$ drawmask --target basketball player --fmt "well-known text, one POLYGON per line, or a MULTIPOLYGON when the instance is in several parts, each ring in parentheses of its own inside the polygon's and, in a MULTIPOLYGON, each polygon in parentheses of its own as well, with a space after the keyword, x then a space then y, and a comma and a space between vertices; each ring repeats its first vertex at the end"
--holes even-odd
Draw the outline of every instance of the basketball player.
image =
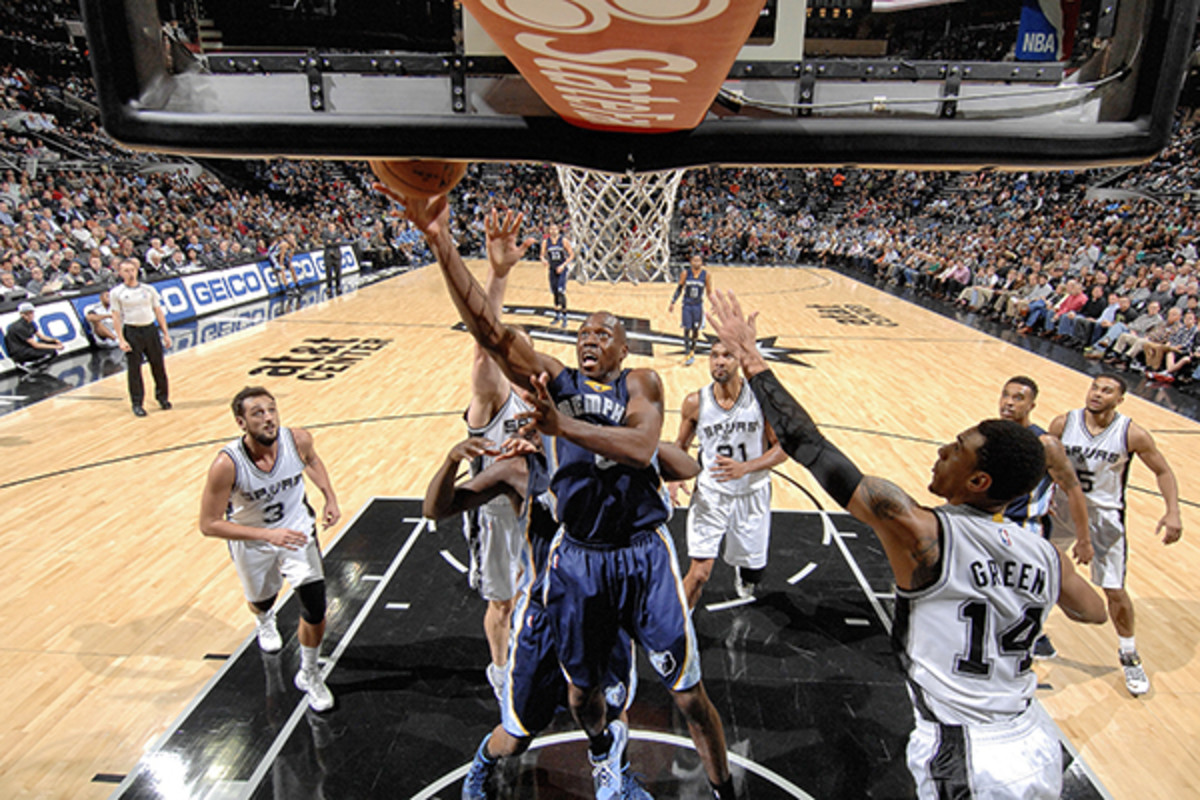
MULTIPOLYGON (((547 554, 558 527, 553 515, 554 496, 549 493, 549 474, 541 438, 525 439, 507 440, 505 456, 487 439, 471 438, 454 446, 427 489, 423 514, 436 519, 481 506, 490 497, 506 498, 518 511, 527 531, 526 582, 514 619, 519 623, 512 638, 502 701, 502 722, 481 741, 463 785, 462 800, 482 800, 489 796, 487 785, 501 758, 519 756, 551 721, 558 707, 567 705, 566 687, 542 601, 547 554), (490 467, 458 486, 453 485, 459 461, 476 458, 485 452, 499 457, 490 467)), ((630 638, 621 632, 615 645, 604 691, 608 721, 628 725, 624 716, 636 691, 637 678, 630 638)), ((700 465, 672 445, 661 443, 664 468, 680 480, 696 476, 700 465)), ((650 798, 622 763, 623 798, 650 798)))
POLYGON ((1074 620, 1099 624, 1106 618, 1102 599, 1048 541, 1023 533, 1000 514, 1011 499, 1032 489, 1045 471, 1043 448, 1034 432, 1008 420, 984 420, 939 449, 928 490, 948 502, 934 510, 923 507, 896 485, 880 477, 866 476, 819 431, 809 415, 775 377, 755 347, 754 315, 746 320, 732 292, 714 296, 712 322, 721 338, 738 357, 745 375, 786 452, 809 470, 833 499, 876 532, 894 573, 897 599, 894 639, 906 670, 916 723, 908 745, 908 763, 920 797, 1059 798, 1062 784, 1061 746, 1047 716, 1033 700, 1036 683, 1030 651, 1053 602, 1074 620))
POLYGON ((164 350, 171 348, 171 341, 160 296, 152 286, 138 282, 139 264, 136 259, 126 258, 119 262, 118 273, 123 282, 110 291, 113 325, 118 335, 118 344, 126 357, 127 383, 133 414, 139 417, 147 416, 143 403, 145 394, 141 368, 143 357, 149 362, 155 386, 155 397, 161 409, 170 411, 169 385, 165 367, 164 350))
POLYGON ((1091 579, 1103 590, 1108 602, 1108 611, 1119 638, 1119 659, 1124 671, 1127 690, 1135 697, 1149 692, 1150 684, 1136 647, 1133 604, 1125 588, 1128 547, 1125 528, 1125 494, 1131 453, 1136 454, 1153 473, 1165 504, 1165 514, 1158 522, 1156 533, 1163 532, 1162 543, 1169 545, 1179 540, 1182 532, 1177 483, 1172 470, 1150 433, 1116 410, 1125 397, 1126 383, 1120 376, 1106 373, 1093 379, 1087 394, 1085 407, 1055 418, 1050 425, 1049 434, 1059 438, 1077 474, 1086 499, 1088 523, 1095 557, 1091 560, 1091 579))
POLYGON ((568 322, 567 313, 566 288, 569 275, 568 271, 574 256, 574 250, 570 240, 562 236, 558 225, 550 224, 547 236, 541 241, 540 259, 548 269, 548 277, 556 312, 553 324, 561 323, 562 328, 566 329, 568 322))
MULTIPOLYGON (((1047 472, 1031 492, 1017 497, 1005 508, 1005 516, 1047 540, 1051 539, 1052 523, 1051 519, 1056 487, 1064 493, 1071 511, 1071 516, 1075 530, 1074 556, 1078 563, 1085 564, 1092 559, 1092 547, 1087 525, 1086 500, 1073 467, 1067 458, 1060 441, 1032 422, 1029 416, 1036 405, 1038 386, 1034 380, 1025 376, 1014 376, 1004 384, 999 403, 999 418, 1013 421, 1033 431, 1039 438, 1045 451, 1047 472)), ((1034 644, 1034 658, 1053 658, 1057 653, 1047 634, 1042 633, 1034 644)))
POLYGON ((688 269, 681 274, 677 287, 670 302, 668 311, 672 313, 676 301, 683 295, 682 316, 682 325, 684 332, 686 355, 685 366, 694 363, 694 351, 699 332, 704 319, 703 304, 705 296, 712 297, 713 288, 707 272, 703 265, 703 260, 699 253, 691 256, 688 269))
MULTIPOLYGON (((483 621, 491 657, 486 673, 497 699, 501 699, 507 657, 511 615, 519 592, 520 556, 524 541, 524 527, 507 498, 497 497, 463 515, 470 556, 470 584, 488 604, 483 621)), ((515 435, 520 427, 517 416, 529 410, 492 358, 476 343, 474 347, 471 371, 471 399, 465 414, 469 435, 500 443, 515 435)), ((489 265, 486 294, 492 312, 499 318, 509 273, 533 243, 533 238, 518 244, 517 236, 523 216, 508 211, 502 219, 494 208, 485 221, 486 243, 489 265)), ((479 474, 491 465, 493 456, 485 451, 470 460, 471 475, 479 474)))
POLYGON ((321 675, 318 656, 325 628, 325 586, 314 513, 306 498, 303 475, 307 474, 325 498, 322 522, 327 529, 341 518, 338 504, 327 470, 315 450, 311 434, 302 429, 281 428, 275 399, 264 387, 244 387, 232 400, 233 414, 244 435, 222 448, 210 468, 201 502, 200 529, 207 536, 226 539, 245 596, 257 622, 256 636, 261 650, 275 652, 283 646, 272 609, 285 577, 298 595, 301 608, 298 635, 302 664, 294 679, 296 687, 307 694, 309 707, 318 712, 329 710, 335 702, 321 675))
POLYGON ((287 293, 295 292, 299 293, 300 289, 292 259, 295 254, 295 247, 286 235, 280 235, 269 248, 267 254, 269 262, 282 292, 287 293), (290 274, 291 284, 289 285, 285 279, 285 271, 290 274))
POLYGON ((562 529, 552 549, 545 594, 546 608, 564 673, 572 712, 588 737, 597 798, 616 797, 622 782, 619 772, 628 735, 624 726, 607 722, 601 681, 610 667, 612 649, 622 628, 643 647, 684 717, 716 797, 725 800, 734 796, 721 722, 701 683, 695 634, 683 595, 671 537, 665 527, 670 503, 664 496, 656 460, 663 415, 661 382, 655 371, 621 369, 628 351, 623 324, 606 311, 590 315, 579 329, 576 347, 579 369, 569 368, 554 358, 534 350, 529 341, 501 323, 487 303, 484 292, 463 264, 448 228, 448 208, 443 197, 430 200, 404 198, 407 216, 426 236, 465 325, 516 386, 528 392, 539 431, 556 438, 557 467, 551 481, 562 529))
MULTIPOLYGON (((694 438, 699 437, 702 471, 696 482, 687 523, 688 554, 692 562, 683 582, 689 606, 695 608, 724 538, 726 563, 735 568, 735 590, 741 598, 751 597, 767 565, 770 528, 770 468, 787 460, 750 389, 741 376, 737 360, 721 342, 715 342, 710 351, 711 385, 688 395, 682 404, 680 429, 675 444, 686 452, 694 438)), ((671 484, 673 493, 680 484, 671 484)))

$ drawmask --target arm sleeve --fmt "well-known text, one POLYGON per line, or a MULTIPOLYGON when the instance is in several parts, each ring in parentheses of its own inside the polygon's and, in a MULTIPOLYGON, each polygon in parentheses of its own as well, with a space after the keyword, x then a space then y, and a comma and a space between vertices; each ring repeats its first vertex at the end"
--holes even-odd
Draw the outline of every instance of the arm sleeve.
POLYGON ((782 385, 771 370, 767 370, 750 378, 750 384, 767 420, 774 430, 781 445, 791 458, 807 468, 829 495, 844 508, 848 506, 853 495, 863 476, 857 467, 834 445, 825 439, 808 413, 782 385))
POLYGON ((683 289, 683 284, 677 284, 675 291, 670 302, 673 304, 677 301, 681 294, 683 289))

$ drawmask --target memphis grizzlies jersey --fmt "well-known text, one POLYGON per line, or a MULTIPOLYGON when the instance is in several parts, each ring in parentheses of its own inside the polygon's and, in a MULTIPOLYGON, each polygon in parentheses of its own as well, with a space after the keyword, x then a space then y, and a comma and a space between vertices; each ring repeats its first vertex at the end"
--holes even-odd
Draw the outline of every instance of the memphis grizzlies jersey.
MULTIPOLYGON (((487 424, 479 428, 468 426, 468 436, 487 438, 498 446, 509 438, 516 436, 521 426, 520 416, 529 412, 529 406, 510 388, 509 396, 487 424)), ((484 506, 488 511, 502 513, 506 510, 511 512, 512 506, 510 499, 502 495, 491 500, 484 506)), ((495 461, 493 456, 483 455, 472 459, 470 466, 470 473, 472 477, 489 467, 495 461)))
POLYGON ((699 305, 703 303, 706 281, 706 270, 702 269, 697 276, 693 274, 690 268, 685 271, 685 278, 683 296, 683 303, 689 305, 699 305))
POLYGON ((298 452, 291 430, 282 426, 278 433, 276 459, 270 472, 264 472, 256 466, 241 438, 227 445, 222 449, 235 464, 236 476, 226 515, 228 520, 237 524, 254 527, 290 529, 310 533, 315 528, 315 514, 307 502, 303 476, 305 465, 298 452))
POLYGON ((1125 490, 1130 461, 1128 441, 1129 418, 1117 412, 1104 430, 1094 436, 1086 427, 1084 409, 1076 409, 1068 412, 1061 438, 1066 454, 1077 474, 1089 506, 1102 509, 1123 510, 1125 505, 1125 490))
POLYGON ((532 597, 540 604, 547 560, 551 544, 557 533, 559 526, 555 516, 554 495, 549 491, 550 475, 544 450, 542 454, 530 454, 525 457, 529 473, 526 491, 526 500, 522 509, 522 519, 525 524, 526 546, 523 556, 523 583, 531 582, 532 597))
POLYGON ((1052 606, 1058 601, 1061 580, 1059 554, 1049 541, 1029 535, 1007 519, 964 505, 947 505, 935 509, 941 533, 941 573, 933 585, 918 591, 896 590, 897 603, 893 638, 907 675, 915 706, 924 719, 950 724, 986 723, 1008 719, 1024 711, 1033 697, 1037 680, 1033 671, 1031 649, 1052 606))
MULTIPOLYGON (((669 500, 663 492, 655 454, 651 464, 644 468, 621 465, 560 437, 556 437, 551 489, 556 499, 558 518, 571 538, 580 543, 611 547, 626 546, 635 532, 654 529, 668 520, 669 500)), ((548 387, 559 413, 596 425, 617 427, 624 424, 628 399, 627 378, 629 370, 624 370, 613 384, 603 384, 586 378, 575 368, 564 368, 548 387)))
POLYGON ((568 255, 564 237, 560 236, 556 241, 548 237, 544 239, 546 261, 548 262, 551 272, 551 276, 554 277, 558 268, 567 261, 568 255))
POLYGON ((761 409, 747 381, 743 381, 739 396, 731 409, 725 411, 716 400, 712 383, 699 391, 699 411, 696 432, 700 447, 700 463, 704 467, 697 480, 702 490, 728 494, 745 494, 756 490, 769 482, 770 470, 760 470, 736 479, 722 482, 713 477, 710 470, 717 462, 717 456, 725 456, 743 462, 757 458, 763 454, 764 421, 761 409))
MULTIPOLYGON (((1052 526, 1051 516, 1056 486, 1051 476, 1047 472, 1031 492, 1014 498, 1005 508, 1004 515, 1028 530, 1045 538, 1050 538, 1052 526)), ((1036 425, 1030 425, 1029 429, 1039 437, 1045 435, 1045 430, 1036 425)))

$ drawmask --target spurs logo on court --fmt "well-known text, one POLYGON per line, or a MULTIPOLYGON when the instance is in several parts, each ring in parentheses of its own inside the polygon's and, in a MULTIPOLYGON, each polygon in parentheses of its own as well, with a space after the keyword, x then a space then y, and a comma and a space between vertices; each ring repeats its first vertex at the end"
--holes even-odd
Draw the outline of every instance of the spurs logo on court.
POLYGON ((891 320, 865 306, 857 304, 809 304, 808 307, 817 310, 819 316, 826 319, 831 319, 839 324, 864 326, 897 327, 898 323, 891 320))
POLYGON ((610 26, 613 18, 624 19, 642 24, 661 25, 679 25, 705 21, 721 14, 729 6, 729 0, 694 0, 680 9, 660 0, 624 0, 618 3, 607 0, 561 0, 557 2, 525 3, 508 0, 483 0, 483 5, 495 13, 515 23, 545 31, 580 34, 599 32, 610 26))
MULTIPOLYGON (((684 354, 686 343, 682 335, 653 330, 649 319, 619 316, 626 329, 627 342, 630 355, 651 357, 655 356, 655 344, 665 347, 669 353, 684 354)), ((801 357, 808 355, 828 352, 826 350, 788 347, 776 344, 777 336, 758 338, 757 343, 759 351, 767 361, 809 367, 814 366, 801 357)), ((576 337, 572 331, 522 320, 521 324, 532 339, 574 344, 576 337)), ((539 306, 504 306, 504 313, 527 317, 541 318, 550 321, 558 311, 549 307, 539 306)), ((705 339, 696 342, 696 352, 700 355, 708 353, 717 338, 706 335, 705 339)), ((568 315, 573 322, 578 323, 587 316, 587 312, 572 312, 568 315)), ((460 322, 453 326, 454 330, 466 332, 465 326, 460 322)))
POLYGON ((303 340, 303 344, 292 348, 287 355, 276 357, 263 357, 258 360, 264 363, 250 370, 249 375, 263 374, 273 377, 294 377, 300 380, 315 381, 330 380, 353 365, 375 353, 390 344, 391 339, 364 338, 353 338, 339 339, 310 337, 303 340))

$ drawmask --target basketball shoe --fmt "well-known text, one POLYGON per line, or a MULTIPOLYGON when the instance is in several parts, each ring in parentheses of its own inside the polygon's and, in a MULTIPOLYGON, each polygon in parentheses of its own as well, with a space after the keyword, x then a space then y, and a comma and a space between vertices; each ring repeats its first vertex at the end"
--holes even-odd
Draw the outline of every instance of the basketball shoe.
POLYGON ((282 637, 277 627, 275 615, 273 611, 265 614, 258 618, 256 625, 256 636, 258 644, 261 650, 268 653, 274 653, 279 651, 283 645, 282 637))
POLYGON ((1150 683, 1142 665, 1140 657, 1137 652, 1132 652, 1119 652, 1120 662, 1123 668, 1126 686, 1131 695, 1139 696, 1149 692, 1150 683))
POLYGON ((306 693, 309 705, 314 711, 321 712, 328 710, 334 706, 334 700, 332 694, 326 685, 318 669, 302 669, 296 673, 294 684, 296 688, 306 693))
POLYGON ((468 772, 464 779, 461 796, 461 800, 488 800, 491 796, 487 785, 498 763, 498 759, 490 759, 485 754, 487 744, 491 738, 490 732, 479 745, 468 772))

